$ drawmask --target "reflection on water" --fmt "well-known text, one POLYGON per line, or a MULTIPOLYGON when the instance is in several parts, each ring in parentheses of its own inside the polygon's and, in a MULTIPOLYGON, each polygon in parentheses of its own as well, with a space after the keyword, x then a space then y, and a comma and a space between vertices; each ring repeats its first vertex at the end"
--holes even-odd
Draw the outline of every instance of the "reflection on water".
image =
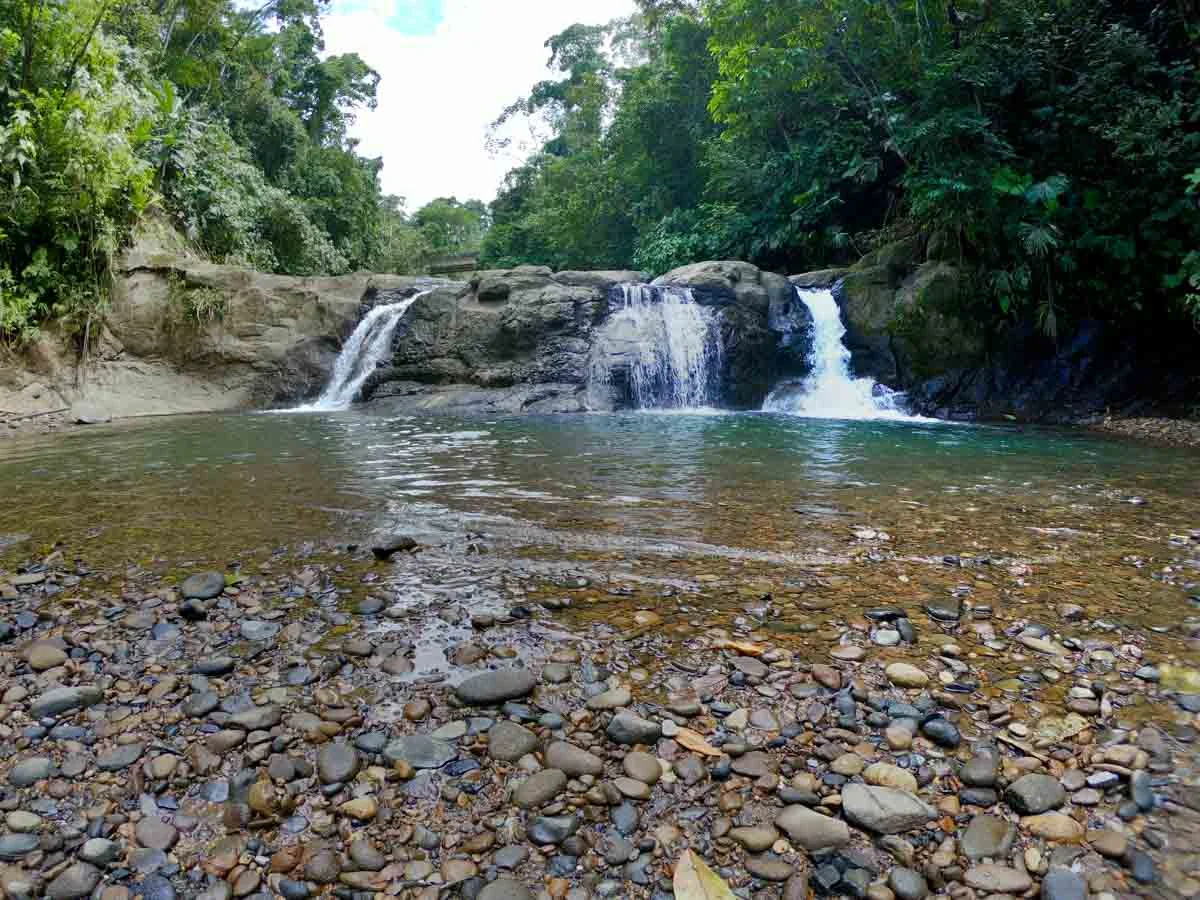
POLYGON ((826 421, 769 415, 618 415, 457 421, 417 417, 383 419, 356 412, 329 416, 206 416, 130 422, 109 429, 0 443, 0 532, 29 531, 39 540, 67 539, 101 525, 111 543, 123 541, 148 555, 187 553, 218 559, 248 546, 318 538, 363 539, 378 531, 500 530, 518 540, 522 528, 544 540, 546 531, 608 535, 615 550, 643 541, 703 544, 747 550, 810 550, 820 546, 830 516, 817 516, 811 542, 798 532, 798 508, 835 510, 922 543, 910 525, 937 513, 991 522, 1000 532, 1019 526, 1081 528, 1102 509, 1137 495, 1155 495, 1152 507, 1123 506, 1124 515, 1185 516, 1197 486, 1195 454, 1044 431, 885 422, 826 421))

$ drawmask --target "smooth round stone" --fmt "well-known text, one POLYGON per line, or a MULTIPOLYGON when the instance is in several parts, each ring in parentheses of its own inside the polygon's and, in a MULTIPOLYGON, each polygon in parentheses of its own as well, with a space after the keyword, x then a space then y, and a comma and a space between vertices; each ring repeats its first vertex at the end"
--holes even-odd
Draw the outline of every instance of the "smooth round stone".
POLYGON ((787 834, 795 845, 809 851, 814 851, 845 846, 850 842, 850 832, 845 822, 840 819, 820 814, 802 805, 787 806, 776 818, 775 825, 787 834))
POLYGON ((98 866, 106 866, 116 860, 120 854, 120 847, 116 842, 97 837, 86 840, 79 853, 80 859, 98 866))
POLYGON ((179 589, 183 599, 200 600, 206 600, 215 598, 223 592, 225 587, 225 579, 223 573, 210 571, 191 575, 182 582, 179 589))
POLYGON ((765 825, 733 828, 727 836, 733 840, 751 853, 760 853, 769 849, 780 837, 780 833, 776 828, 765 825))
POLYGON ((514 804, 523 809, 532 809, 540 807, 556 798, 566 789, 568 777, 563 771, 556 769, 544 769, 530 776, 517 786, 512 795, 514 804))
POLYGON ((929 890, 925 879, 920 873, 908 868, 897 866, 891 869, 888 876, 888 885, 899 900, 923 900, 928 894, 929 890))
POLYGON ((836 648, 830 652, 830 656, 836 659, 843 661, 855 662, 863 660, 866 656, 867 652, 865 648, 855 645, 844 645, 836 648))
POLYGON ((885 668, 885 673, 891 683, 900 687, 913 689, 925 687, 929 681, 929 677, 920 669, 908 663, 897 662, 889 665, 885 668))
POLYGON ((457 749, 451 745, 424 735, 411 735, 395 739, 384 748, 383 755, 392 764, 403 760, 416 769, 438 769, 457 757, 457 749))
POLYGON ((961 742, 961 733, 949 720, 938 717, 927 720, 921 724, 921 731, 923 735, 940 746, 950 749, 956 748, 961 742))
POLYGON ((651 790, 650 786, 643 782, 629 777, 622 776, 614 779, 613 784, 622 795, 633 800, 644 801, 650 799, 651 795, 651 790))
POLYGON ((959 775, 961 781, 967 786, 990 788, 995 786, 999 770, 999 755, 992 749, 988 748, 975 753, 962 768, 959 775))
POLYGON ((536 685, 536 680, 532 673, 523 669, 504 669, 482 673, 464 681, 455 688, 455 693, 459 700, 467 705, 486 706, 497 705, 506 701, 525 697, 533 691, 536 685))
POLYGON ((25 655, 28 665, 35 671, 42 672, 62 665, 67 661, 68 655, 61 648, 51 641, 37 641, 28 648, 25 655))
POLYGON ((503 761, 514 762, 537 748, 539 742, 536 734, 520 725, 509 721, 500 721, 488 731, 488 752, 491 757, 503 761))
POLYGON ((562 741, 555 741, 550 744, 546 751, 546 763, 549 767, 559 769, 571 777, 579 777, 585 775, 599 776, 603 773, 604 765, 600 758, 586 750, 575 745, 562 741))
POLYGON ((534 900, 534 894, 520 882, 505 878, 500 878, 484 887, 477 896, 475 900, 534 900))
POLYGON ((879 646, 890 647, 898 645, 901 639, 900 632, 894 629, 878 629, 872 636, 873 642, 879 646))
POLYGON ((1020 894, 1032 886, 1032 880, 1027 873, 1005 866, 989 864, 982 864, 968 869, 964 876, 964 880, 967 885, 978 890, 993 893, 1020 894))
POLYGON ((528 828, 528 834, 531 841, 536 844, 547 845, 560 843, 572 835, 578 830, 580 823, 579 817, 574 815, 565 815, 561 816, 544 816, 534 819, 528 828))
POLYGON ((1050 869, 1042 882, 1041 891, 1041 900, 1087 900, 1088 894, 1087 886, 1082 876, 1065 867, 1057 866, 1050 869))
POLYGON ((643 744, 651 744, 658 740, 662 733, 661 724, 647 720, 628 712, 617 713, 610 721, 606 733, 610 739, 617 743, 630 745, 643 744))
POLYGON ((20 860, 38 847, 40 842, 37 835, 28 833, 19 833, 0 836, 0 860, 12 862, 20 860))
POLYGON ((101 879, 101 871, 88 863, 81 862, 71 865, 46 886, 46 895, 53 900, 75 900, 89 896, 101 879))
POLYGON ((1127 851, 1129 843, 1125 835, 1110 829, 1087 832, 1087 840, 1098 853, 1110 859, 1120 859, 1124 857, 1127 851))
POLYGON ((1085 830, 1076 820, 1064 814, 1058 813, 1044 813, 1044 814, 1022 817, 1021 826, 1031 834, 1051 840, 1066 843, 1078 843, 1084 836, 1085 830))
POLYGON ((788 880, 794 872, 793 865, 777 857, 773 854, 749 855, 745 861, 745 867, 751 875, 762 880, 772 882, 783 882, 788 880))
POLYGON ((341 743, 330 743, 322 746, 317 757, 317 771, 322 784, 331 784, 348 782, 358 773, 361 763, 359 754, 354 747, 341 743))
POLYGON ((634 751, 627 754, 622 761, 622 766, 627 775, 648 785, 653 785, 661 778, 662 770, 657 758, 651 754, 638 751, 634 751))
POLYGON ((904 791, 885 787, 875 787, 854 783, 846 785, 842 791, 843 812, 849 821, 867 830, 882 834, 895 834, 915 829, 936 818, 936 811, 922 800, 904 791))
POLYGON ((39 816, 25 811, 17 810, 8 813, 5 818, 8 828, 15 832, 24 833, 36 832, 41 826, 44 820, 39 816))
POLYGON ((1035 815, 1061 806, 1066 801, 1066 791, 1058 780, 1043 774, 1033 773, 1020 777, 1010 785, 1005 792, 1005 799, 1012 808, 1023 815, 1035 815))
POLYGON ((246 620, 240 624, 240 635, 247 640, 257 642, 264 642, 272 639, 281 631, 282 626, 277 623, 257 620, 246 620))
POLYGON ((871 785, 896 788, 914 794, 919 790, 917 780, 912 773, 895 765, 883 762, 876 762, 867 767, 862 773, 864 781, 871 785))
POLYGON ((1016 839, 1017 833, 1015 825, 1007 820, 991 814, 982 814, 974 817, 959 838, 960 850, 967 859, 975 861, 987 858, 1003 858, 1007 856, 1016 839))
POLYGON ((19 763, 11 769, 8 775, 8 782, 13 786, 19 788, 29 787, 39 781, 48 778, 52 769, 52 761, 47 757, 32 757, 19 763))
POLYGON ((154 817, 148 817, 138 821, 135 831, 138 842, 141 846, 153 849, 165 851, 170 850, 178 840, 179 836, 177 828, 154 817))

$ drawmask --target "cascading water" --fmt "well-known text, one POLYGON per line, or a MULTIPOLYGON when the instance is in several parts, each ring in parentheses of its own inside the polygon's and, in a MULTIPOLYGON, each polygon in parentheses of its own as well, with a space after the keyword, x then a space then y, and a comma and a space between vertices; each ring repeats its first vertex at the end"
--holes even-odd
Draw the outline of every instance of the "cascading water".
POLYGON ((715 381, 721 365, 721 349, 712 311, 696 303, 690 288, 622 283, 620 289, 620 307, 605 320, 592 353, 589 383, 593 395, 611 389, 613 369, 627 370, 629 399, 638 409, 687 409, 715 405, 715 381))
POLYGON ((376 306, 369 311, 358 324, 338 356, 328 383, 314 402, 297 407, 294 411, 334 411, 348 409, 365 381, 391 351, 392 338, 397 324, 414 302, 431 291, 423 291, 394 303, 376 306))
POLYGON ((786 382, 773 389, 764 402, 763 410, 811 418, 850 419, 905 419, 910 417, 896 406, 896 393, 870 378, 855 378, 850 370, 851 355, 843 340, 847 330, 841 320, 839 308, 830 289, 796 289, 796 294, 812 314, 814 333, 810 374, 802 380, 786 382))

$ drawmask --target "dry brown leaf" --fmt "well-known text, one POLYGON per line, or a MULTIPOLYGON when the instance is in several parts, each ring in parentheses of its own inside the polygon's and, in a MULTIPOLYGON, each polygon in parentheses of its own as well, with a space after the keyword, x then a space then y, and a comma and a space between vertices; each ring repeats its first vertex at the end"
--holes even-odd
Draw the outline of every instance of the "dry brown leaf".
POLYGON ((703 862, 691 849, 684 851, 676 863, 673 882, 675 900, 736 900, 735 896, 726 883, 703 862))
POLYGON ((747 656, 760 657, 766 652, 767 648, 765 645, 742 641, 736 641, 727 639, 723 639, 716 642, 713 646, 717 649, 726 649, 735 650, 740 653, 747 656))
POLYGON ((693 752, 708 756, 719 757, 723 754, 706 741, 699 733, 687 728, 680 728, 674 738, 676 742, 693 752))

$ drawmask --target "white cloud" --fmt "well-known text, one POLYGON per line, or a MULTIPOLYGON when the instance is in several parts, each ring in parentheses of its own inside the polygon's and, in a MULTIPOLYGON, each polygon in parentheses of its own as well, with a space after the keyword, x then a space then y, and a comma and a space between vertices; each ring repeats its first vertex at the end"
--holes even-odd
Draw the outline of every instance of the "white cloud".
POLYGON ((384 157, 382 180, 385 192, 404 196, 411 211, 438 195, 492 200, 505 173, 521 160, 515 149, 492 159, 485 147, 486 128, 507 105, 524 94, 537 81, 547 77, 545 39, 575 22, 597 24, 633 12, 634 0, 445 0, 442 20, 431 35, 409 35, 395 31, 395 0, 356 2, 352 11, 335 12, 323 19, 327 50, 332 53, 357 52, 382 75, 376 111, 361 111, 351 131, 364 155, 384 157))

